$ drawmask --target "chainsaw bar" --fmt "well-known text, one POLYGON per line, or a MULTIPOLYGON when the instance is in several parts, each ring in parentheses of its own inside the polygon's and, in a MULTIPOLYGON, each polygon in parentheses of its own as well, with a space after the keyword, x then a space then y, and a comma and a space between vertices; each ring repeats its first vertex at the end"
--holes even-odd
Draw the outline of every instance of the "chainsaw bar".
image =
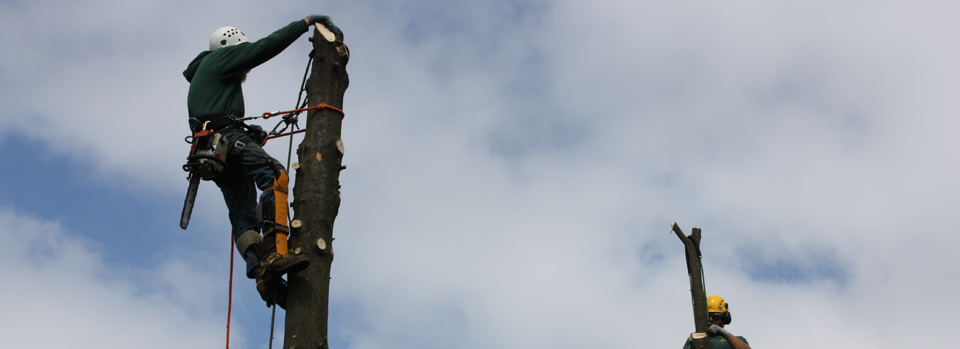
POLYGON ((185 230, 189 223, 197 193, 201 177, 192 173, 191 172, 189 185, 182 212, 181 218, 180 227, 185 230))

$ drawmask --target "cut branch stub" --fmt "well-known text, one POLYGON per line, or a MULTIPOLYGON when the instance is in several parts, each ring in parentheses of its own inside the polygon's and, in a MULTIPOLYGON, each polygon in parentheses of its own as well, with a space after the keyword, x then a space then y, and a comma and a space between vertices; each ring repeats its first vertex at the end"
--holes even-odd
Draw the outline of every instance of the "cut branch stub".
MULTIPOLYGON (((290 222, 290 236, 296 236, 300 234, 301 232, 302 225, 302 221, 298 219, 295 219, 290 222)), ((293 207, 292 203, 290 207, 293 207)))
POLYGON ((321 23, 316 23, 314 24, 317 30, 322 36, 323 38, 329 42, 334 42, 336 39, 336 35, 325 26, 320 24, 321 23))
POLYGON ((337 139, 336 144, 337 149, 340 153, 342 156, 344 153, 344 145, 342 140, 341 139, 337 139))
POLYGON ((681 241, 685 243, 688 239, 683 232, 679 227, 676 222, 672 222, 671 225, 672 230, 673 230, 681 240, 681 241))

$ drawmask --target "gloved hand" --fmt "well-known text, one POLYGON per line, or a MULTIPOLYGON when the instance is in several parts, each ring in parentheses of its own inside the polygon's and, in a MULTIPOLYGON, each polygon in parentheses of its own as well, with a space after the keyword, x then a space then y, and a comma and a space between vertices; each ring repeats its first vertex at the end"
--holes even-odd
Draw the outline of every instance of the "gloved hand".
POLYGON ((340 35, 340 30, 336 27, 332 21, 329 16, 313 14, 314 15, 307 16, 306 19, 309 25, 313 25, 317 23, 320 23, 327 27, 330 31, 337 35, 340 35))
POLYGON ((711 335, 717 336, 718 335, 725 337, 729 336, 729 332, 727 331, 723 328, 717 325, 713 324, 711 324, 711 325, 707 330, 707 332, 711 335))
POLYGON ((257 125, 247 125, 247 130, 246 132, 247 136, 254 140, 258 144, 262 145, 264 140, 268 135, 262 128, 261 126, 257 125))
POLYGON ((249 130, 253 132, 262 132, 263 130, 261 126, 259 125, 253 124, 251 125, 246 125, 248 129, 249 130))

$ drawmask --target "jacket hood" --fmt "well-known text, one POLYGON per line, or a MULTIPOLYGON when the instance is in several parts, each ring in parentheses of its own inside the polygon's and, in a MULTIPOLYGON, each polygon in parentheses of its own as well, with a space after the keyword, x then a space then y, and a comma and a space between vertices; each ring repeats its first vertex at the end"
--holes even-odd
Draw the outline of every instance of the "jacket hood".
POLYGON ((191 82, 200 64, 204 57, 211 53, 213 51, 203 51, 188 65, 187 69, 182 72, 184 76, 188 82, 191 82))

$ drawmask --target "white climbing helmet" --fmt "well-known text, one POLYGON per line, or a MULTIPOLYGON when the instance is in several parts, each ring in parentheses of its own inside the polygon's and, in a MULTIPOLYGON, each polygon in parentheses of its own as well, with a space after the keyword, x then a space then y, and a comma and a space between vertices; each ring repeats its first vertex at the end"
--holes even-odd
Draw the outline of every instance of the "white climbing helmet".
POLYGON ((237 28, 229 26, 225 26, 214 31, 210 38, 210 52, 220 48, 248 42, 247 37, 237 28))

